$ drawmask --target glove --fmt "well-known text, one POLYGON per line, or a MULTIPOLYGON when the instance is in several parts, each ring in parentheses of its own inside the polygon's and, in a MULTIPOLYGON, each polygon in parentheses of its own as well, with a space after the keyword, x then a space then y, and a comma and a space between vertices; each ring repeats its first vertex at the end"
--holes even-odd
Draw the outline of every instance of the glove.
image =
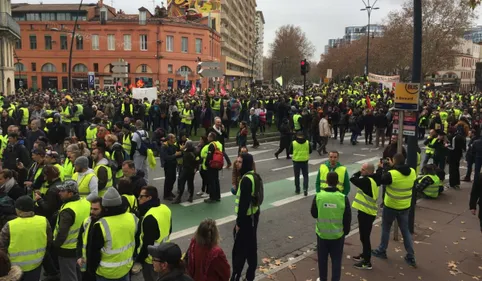
POLYGON ((236 195, 236 188, 233 186, 232 185, 231 191, 233 195, 236 195))

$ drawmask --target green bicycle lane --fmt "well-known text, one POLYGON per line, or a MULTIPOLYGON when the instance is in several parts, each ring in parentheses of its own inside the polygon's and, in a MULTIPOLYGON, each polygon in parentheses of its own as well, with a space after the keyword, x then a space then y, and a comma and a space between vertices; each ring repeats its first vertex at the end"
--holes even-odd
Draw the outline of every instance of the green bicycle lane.
MULTIPOLYGON (((198 199, 196 204, 189 204, 188 206, 178 205, 168 205, 172 212, 173 224, 173 232, 171 236, 171 241, 194 233, 201 221, 206 218, 210 218, 217 221, 218 226, 227 223, 234 221, 236 218, 234 211, 234 195, 230 194, 224 194, 220 202, 211 204, 207 204, 198 199)), ((264 183, 264 200, 262 210, 274 208, 305 198, 303 195, 296 195, 294 191, 294 181, 292 172, 285 174, 292 177, 268 183, 264 183)), ((314 195, 317 170, 309 173, 309 196, 314 195)), ((359 169, 362 164, 354 163, 346 166, 350 176, 359 169)), ((352 186, 350 193, 354 195, 356 191, 352 186)), ((301 176, 300 180, 302 185, 303 180, 301 176)))

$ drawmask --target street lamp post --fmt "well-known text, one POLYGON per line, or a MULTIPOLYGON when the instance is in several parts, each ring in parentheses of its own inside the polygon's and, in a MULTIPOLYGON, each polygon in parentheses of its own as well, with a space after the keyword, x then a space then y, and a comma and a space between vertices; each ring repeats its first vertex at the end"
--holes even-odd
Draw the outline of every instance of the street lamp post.
POLYGON ((363 11, 367 11, 368 18, 367 35, 367 43, 366 58, 366 62, 364 74, 368 76, 369 70, 369 50, 370 34, 371 14, 373 10, 378 10, 379 8, 380 7, 375 7, 375 5, 378 0, 374 0, 376 1, 372 4, 374 5, 370 5, 370 0, 366 0, 368 1, 366 2, 363 0, 362 1, 365 6, 366 7, 360 10, 363 11))
POLYGON ((21 73, 22 67, 20 66, 20 62, 23 60, 17 57, 14 58, 16 58, 19 72, 19 88, 23 88, 23 82, 21 73))

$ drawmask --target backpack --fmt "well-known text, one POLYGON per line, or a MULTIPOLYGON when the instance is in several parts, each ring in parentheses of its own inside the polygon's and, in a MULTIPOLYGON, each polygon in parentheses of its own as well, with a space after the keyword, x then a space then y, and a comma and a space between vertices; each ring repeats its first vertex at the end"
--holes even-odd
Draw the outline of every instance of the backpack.
POLYGON ((352 116, 349 117, 349 123, 350 125, 354 125, 358 122, 357 121, 356 117, 352 115, 352 116))
MULTIPOLYGON (((119 167, 114 156, 112 160, 110 156, 108 159, 108 165, 112 170, 113 173, 115 173, 122 167, 119 167)), ((123 157, 124 161, 127 160, 129 160, 129 156, 123 148, 119 144, 120 149, 113 148, 112 155, 115 156, 115 153, 119 153, 119 152, 123 154, 123 157)))
POLYGON ((260 207, 262 204, 264 200, 264 186, 263 181, 258 173, 252 172, 248 173, 251 174, 253 176, 255 187, 254 196, 252 196, 252 206, 260 207))
POLYGON ((141 156, 147 156, 147 150, 151 148, 151 144, 147 141, 149 140, 147 135, 143 137, 137 130, 135 133, 136 134, 137 134, 141 140, 140 148, 138 150, 141 156))
POLYGON ((213 169, 221 170, 223 168, 224 162, 224 157, 223 153, 217 146, 215 142, 213 142, 214 148, 214 152, 212 158, 209 163, 209 167, 213 169))

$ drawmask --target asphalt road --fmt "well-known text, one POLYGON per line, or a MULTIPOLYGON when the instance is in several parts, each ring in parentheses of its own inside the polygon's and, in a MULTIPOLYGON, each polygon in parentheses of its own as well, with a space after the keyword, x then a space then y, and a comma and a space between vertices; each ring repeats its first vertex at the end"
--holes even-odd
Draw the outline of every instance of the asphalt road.
MULTIPOLYGON (((309 164, 309 196, 297 195, 295 193, 292 164, 291 160, 286 160, 284 151, 280 156, 278 161, 273 154, 278 149, 278 142, 263 143, 258 149, 250 149, 250 153, 254 155, 257 171, 263 179, 265 186, 265 199, 262 208, 258 230, 258 259, 269 257, 283 257, 317 241, 314 230, 315 222, 310 213, 311 204, 315 191, 315 183, 317 172, 321 163, 327 160, 327 155, 321 156, 315 151, 311 154, 309 164)), ((231 264, 231 253, 233 245, 233 237, 232 233, 235 218, 234 209, 234 197, 231 193, 231 169, 224 169, 220 174, 220 181, 222 197, 221 202, 214 204, 205 204, 202 199, 196 196, 194 203, 185 203, 178 205, 173 205, 168 202, 163 202, 171 208, 173 216, 173 232, 170 240, 179 244, 182 250, 186 251, 190 241, 200 221, 206 218, 216 218, 221 237, 221 245, 231 264)), ((364 162, 378 163, 382 153, 382 148, 377 149, 372 145, 367 145, 360 139, 360 143, 354 146, 349 143, 350 136, 345 136, 345 144, 340 145, 338 140, 330 139, 327 147, 327 151, 334 150, 340 151, 340 162, 347 167, 350 176, 357 171, 364 162)), ((150 171, 150 184, 157 187, 162 198, 164 179, 164 171, 158 166, 154 171, 150 171)), ((237 148, 228 148, 227 153, 233 162, 237 152, 237 148)), ((199 191, 201 186, 201 176, 195 175, 195 192, 199 191)), ((356 188, 352 185, 349 197, 351 203, 356 193, 356 188)), ((356 224, 356 212, 352 209, 353 215, 352 224, 356 224)), ((142 276, 136 276, 133 280, 142 280, 142 276)), ((183 200, 187 200, 187 194, 185 193, 183 200)))

